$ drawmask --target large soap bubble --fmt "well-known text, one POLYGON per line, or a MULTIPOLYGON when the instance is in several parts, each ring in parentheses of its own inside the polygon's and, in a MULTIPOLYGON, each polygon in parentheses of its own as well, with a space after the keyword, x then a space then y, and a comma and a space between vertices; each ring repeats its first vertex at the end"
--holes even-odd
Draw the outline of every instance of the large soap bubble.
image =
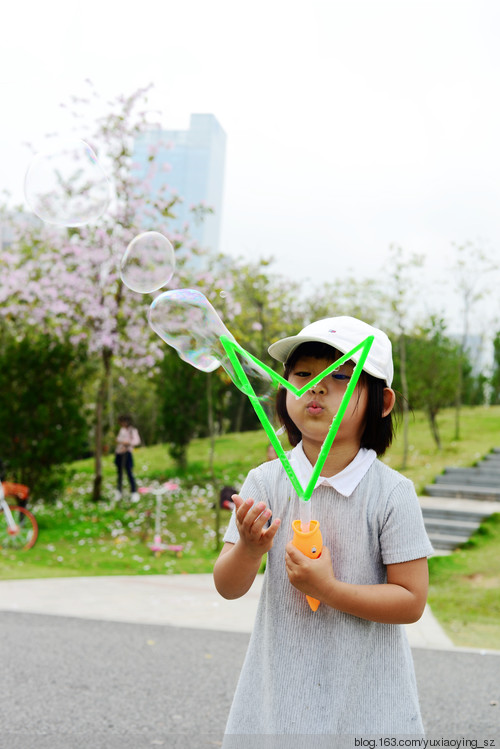
POLYGON ((93 150, 85 141, 78 139, 58 140, 51 148, 37 154, 32 161, 25 176, 24 187, 25 198, 32 211, 47 223, 63 226, 74 227, 82 226, 99 219, 109 205, 111 191, 109 181, 93 150))
POLYGON ((150 293, 159 289, 168 283, 172 277, 175 269, 175 259, 174 248, 168 239, 161 233, 154 231, 150 231, 140 234, 131 241, 126 250, 121 262, 120 271, 122 280, 131 290, 142 293, 150 293))
POLYGON ((181 358, 201 371, 212 372, 222 365, 235 384, 248 395, 254 395, 261 399, 268 397, 272 389, 272 380, 269 374, 253 361, 243 356, 239 360, 248 381, 239 373, 228 356, 221 340, 221 336, 237 345, 235 339, 226 327, 213 307, 204 295, 199 291, 190 289, 168 290, 157 297, 150 306, 148 318, 151 327, 166 343, 175 348, 181 358))
POLYGON ((150 326, 166 343, 175 348, 181 358, 201 371, 211 372, 219 367, 225 355, 219 336, 227 336, 234 340, 230 333, 211 304, 201 292, 189 289, 167 291, 157 297, 151 304, 148 316, 150 326))

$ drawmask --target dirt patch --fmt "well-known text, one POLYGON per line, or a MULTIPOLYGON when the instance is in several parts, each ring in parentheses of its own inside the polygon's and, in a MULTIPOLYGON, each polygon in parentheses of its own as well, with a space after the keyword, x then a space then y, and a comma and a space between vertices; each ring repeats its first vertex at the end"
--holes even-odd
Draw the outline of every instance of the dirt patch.
POLYGON ((463 579, 467 581, 476 587, 487 589, 500 588, 500 577, 496 576, 488 576, 481 573, 476 573, 474 574, 465 576, 463 579))

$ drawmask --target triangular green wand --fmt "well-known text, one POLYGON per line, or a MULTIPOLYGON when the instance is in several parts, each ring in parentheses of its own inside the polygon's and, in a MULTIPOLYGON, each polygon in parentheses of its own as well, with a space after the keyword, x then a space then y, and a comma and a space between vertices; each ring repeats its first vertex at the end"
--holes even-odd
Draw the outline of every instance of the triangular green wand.
MULTIPOLYGON (((320 556, 322 549, 322 540, 319 521, 311 520, 310 499, 323 467, 359 378, 374 339, 370 336, 327 368, 302 388, 298 389, 244 349, 236 342, 225 336, 221 336, 220 339, 231 363, 237 380, 236 384, 249 398, 258 417, 298 495, 301 519, 293 522, 293 545, 307 556, 314 559, 320 556), (356 364, 348 386, 342 400, 338 411, 333 420, 321 449, 309 481, 306 487, 302 487, 270 422, 239 360, 237 353, 251 360, 270 375, 273 382, 284 387, 299 398, 325 377, 351 358, 360 350, 362 350, 359 360, 356 364)), ((316 611, 320 603, 318 599, 306 595, 307 601, 312 611, 316 611)))
POLYGON ((333 443, 341 422, 358 381, 375 337, 370 336, 348 352, 300 389, 296 388, 284 378, 244 349, 236 342, 225 336, 221 336, 220 340, 228 356, 238 380, 235 384, 249 397, 253 407, 291 482, 300 499, 304 501, 310 500, 317 481, 333 443), (348 386, 343 396, 338 412, 333 420, 320 452, 309 481, 306 487, 302 487, 295 473, 292 468, 284 450, 240 361, 237 354, 252 361, 269 375, 274 383, 284 387, 299 398, 325 377, 337 369, 361 349, 362 351, 359 360, 356 364, 348 386))

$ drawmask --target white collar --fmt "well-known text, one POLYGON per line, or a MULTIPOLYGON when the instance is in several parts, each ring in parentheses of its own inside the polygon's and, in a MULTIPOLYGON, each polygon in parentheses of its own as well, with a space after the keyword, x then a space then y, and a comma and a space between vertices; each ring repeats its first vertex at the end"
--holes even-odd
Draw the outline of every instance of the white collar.
MULTIPOLYGON (((372 449, 361 448, 354 459, 339 473, 331 477, 319 476, 315 488, 320 485, 328 485, 332 487, 343 496, 348 497, 352 494, 376 458, 376 452, 372 449)), ((306 487, 313 471, 313 467, 304 452, 302 442, 300 442, 291 452, 290 459, 290 463, 302 487, 306 487)))

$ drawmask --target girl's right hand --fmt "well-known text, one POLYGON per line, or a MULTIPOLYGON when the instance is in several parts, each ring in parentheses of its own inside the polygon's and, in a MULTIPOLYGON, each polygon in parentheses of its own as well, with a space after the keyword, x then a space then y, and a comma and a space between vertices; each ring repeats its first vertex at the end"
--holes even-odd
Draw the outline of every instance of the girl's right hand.
POLYGON ((254 503, 254 500, 250 498, 246 500, 235 494, 231 497, 236 507, 235 516, 236 522, 240 537, 240 541, 250 555, 259 558, 269 551, 273 544, 274 537, 280 526, 281 521, 276 518, 269 527, 265 527, 272 516, 271 510, 262 502, 254 503))

